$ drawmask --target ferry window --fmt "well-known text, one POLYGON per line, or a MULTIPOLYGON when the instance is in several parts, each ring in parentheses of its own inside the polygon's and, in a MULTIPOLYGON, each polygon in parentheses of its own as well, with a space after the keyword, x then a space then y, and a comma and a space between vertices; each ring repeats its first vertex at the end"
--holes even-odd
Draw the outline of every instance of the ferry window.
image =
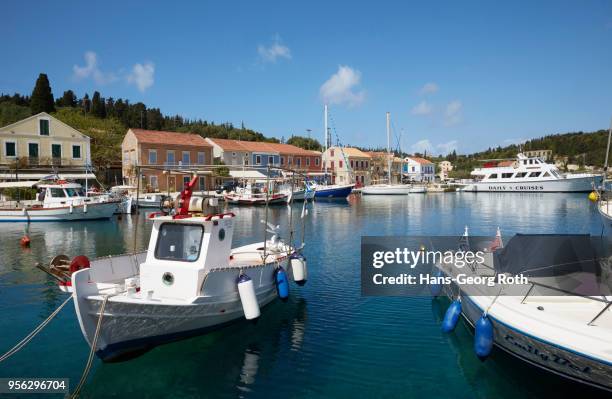
POLYGON ((539 177, 541 173, 542 172, 531 172, 530 176, 528 177, 539 177))
POLYGON ((513 175, 513 173, 503 173, 502 176, 502 178, 511 178, 513 175))
POLYGON ((200 225, 193 225, 169 223, 165 223, 161 225, 155 251, 155 258, 162 260, 168 260, 194 262, 199 258, 204 228, 200 225))
POLYGON ((52 188, 50 189, 51 193, 51 197, 56 198, 64 198, 65 196, 64 190, 60 188, 52 188))
POLYGON ((550 176, 549 172, 545 172, 543 176, 544 177, 550 177, 550 176))
POLYGON ((494 179, 498 177, 498 175, 496 174, 492 174, 488 177, 491 179, 494 179))
POLYGON ((517 173, 515 177, 518 178, 524 178, 527 174, 527 172, 519 172, 521 173, 517 173))

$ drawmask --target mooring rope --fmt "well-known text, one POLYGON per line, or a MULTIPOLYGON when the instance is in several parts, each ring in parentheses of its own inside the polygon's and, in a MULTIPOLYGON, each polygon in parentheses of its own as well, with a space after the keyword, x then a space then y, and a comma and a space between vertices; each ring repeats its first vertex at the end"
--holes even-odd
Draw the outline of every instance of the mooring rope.
POLYGON ((0 362, 4 361, 11 356, 16 353, 21 349, 28 343, 49 323, 61 310, 72 298, 70 295, 65 301, 38 326, 29 334, 22 340, 7 352, 0 357, 0 362))
POLYGON ((102 322, 104 314, 105 307, 109 299, 110 295, 105 296, 100 308, 100 313, 93 340, 91 346, 91 348, 87 362, 81 378, 76 388, 70 397, 72 398, 76 398, 79 396, 80 392, 86 381, 92 365, 94 357, 96 351, 98 338, 100 334, 102 322))

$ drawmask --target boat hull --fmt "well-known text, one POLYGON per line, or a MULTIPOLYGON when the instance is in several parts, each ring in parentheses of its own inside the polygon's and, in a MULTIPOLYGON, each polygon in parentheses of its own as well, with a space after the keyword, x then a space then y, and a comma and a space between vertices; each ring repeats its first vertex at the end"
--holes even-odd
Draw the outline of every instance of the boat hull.
POLYGON ((253 197, 234 195, 225 195, 224 197, 225 201, 229 204, 238 205, 249 205, 247 206, 256 205, 267 205, 283 204, 287 203, 288 196, 284 194, 275 194, 267 199, 267 201, 265 197, 253 197))
POLYGON ((605 235, 610 236, 612 235, 612 201, 608 200, 602 200, 597 203, 598 212, 599 211, 603 227, 603 231, 605 235))
POLYGON ((381 185, 374 185, 366 186, 361 189, 361 193, 364 195, 406 195, 410 193, 410 185, 389 185, 383 184, 381 185))
POLYGON ((502 182, 474 182, 465 184, 460 191, 481 192, 591 192, 593 188, 600 185, 602 180, 601 176, 593 176, 571 177, 557 179, 524 181, 502 182))
MULTIPOLYGON (((533 365, 564 377, 606 390, 612 390, 612 377, 609 373, 610 365, 560 346, 548 342, 521 331, 519 327, 509 325, 495 318, 489 312, 488 316, 492 323, 494 331, 494 342, 495 346, 516 357, 533 365)), ((484 311, 470 296, 462 296, 462 314, 465 320, 473 327, 484 311)))
POLYGON ((315 191, 314 198, 344 198, 348 197, 351 193, 353 189, 354 185, 347 185, 343 186, 318 186, 315 191))
POLYGON ((118 202, 112 201, 113 202, 95 203, 91 203, 86 205, 81 205, 70 207, 46 208, 6 209, 0 209, 0 222, 51 222, 107 219, 111 218, 117 209, 118 202))

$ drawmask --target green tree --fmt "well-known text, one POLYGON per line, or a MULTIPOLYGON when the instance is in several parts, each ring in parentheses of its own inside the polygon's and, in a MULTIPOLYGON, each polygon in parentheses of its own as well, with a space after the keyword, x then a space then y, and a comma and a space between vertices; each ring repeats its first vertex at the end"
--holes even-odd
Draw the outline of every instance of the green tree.
POLYGON ((104 103, 98 91, 95 91, 92 98, 91 105, 91 112, 94 116, 101 117, 101 118, 105 117, 104 107, 104 103))
POLYGON ((41 73, 37 80, 31 96, 30 102, 30 106, 32 114, 37 114, 41 112, 45 112, 49 113, 55 111, 54 100, 50 85, 48 78, 46 74, 41 73))
POLYGON ((76 107, 77 103, 77 99, 76 96, 72 90, 68 90, 63 92, 63 94, 61 98, 60 98, 56 101, 56 105, 60 107, 76 107))

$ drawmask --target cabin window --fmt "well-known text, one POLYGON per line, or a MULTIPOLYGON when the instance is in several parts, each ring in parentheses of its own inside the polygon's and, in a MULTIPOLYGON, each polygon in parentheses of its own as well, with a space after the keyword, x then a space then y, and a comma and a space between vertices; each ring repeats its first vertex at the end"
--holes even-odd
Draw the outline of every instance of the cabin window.
POLYGON ((544 177, 551 177, 550 173, 549 172, 545 172, 543 176, 544 177))
POLYGON ((527 174, 527 172, 519 172, 521 173, 517 173, 515 177, 518 178, 524 178, 527 174))
POLYGON ((502 178, 511 178, 513 175, 513 173, 503 173, 502 176, 502 178))
POLYGON ((16 157, 16 143, 14 142, 5 142, 5 156, 8 157, 16 157))
POLYGON ((72 158, 75 159, 81 159, 81 146, 79 145, 73 145, 72 148, 72 158))
POLYGON ((51 197, 54 198, 63 198, 66 196, 63 189, 59 188, 51 188, 50 191, 51 197))
POLYGON ((80 190, 73 188, 67 188, 66 191, 68 197, 75 197, 84 196, 84 193, 80 190))
POLYGON ((203 165, 206 163, 205 158, 205 153, 203 152, 198 152, 197 156, 197 160, 198 164, 203 165))
POLYGON ((256 165, 260 165, 261 163, 261 157, 260 155, 256 155, 255 158, 255 163, 256 165))
POLYGON ((39 119, 39 134, 42 136, 49 136, 50 132, 49 125, 49 120, 47 119, 39 119))
POLYGON ((488 177, 491 179, 495 179, 499 176, 496 174, 492 174, 488 177))
POLYGON ((532 173, 528 176, 531 177, 539 177, 541 174, 541 172, 530 172, 532 173))
POLYGON ((199 225, 195 225, 171 223, 163 223, 160 227, 155 253, 156 259, 164 260, 194 262, 199 258, 204 230, 203 226, 199 225))

